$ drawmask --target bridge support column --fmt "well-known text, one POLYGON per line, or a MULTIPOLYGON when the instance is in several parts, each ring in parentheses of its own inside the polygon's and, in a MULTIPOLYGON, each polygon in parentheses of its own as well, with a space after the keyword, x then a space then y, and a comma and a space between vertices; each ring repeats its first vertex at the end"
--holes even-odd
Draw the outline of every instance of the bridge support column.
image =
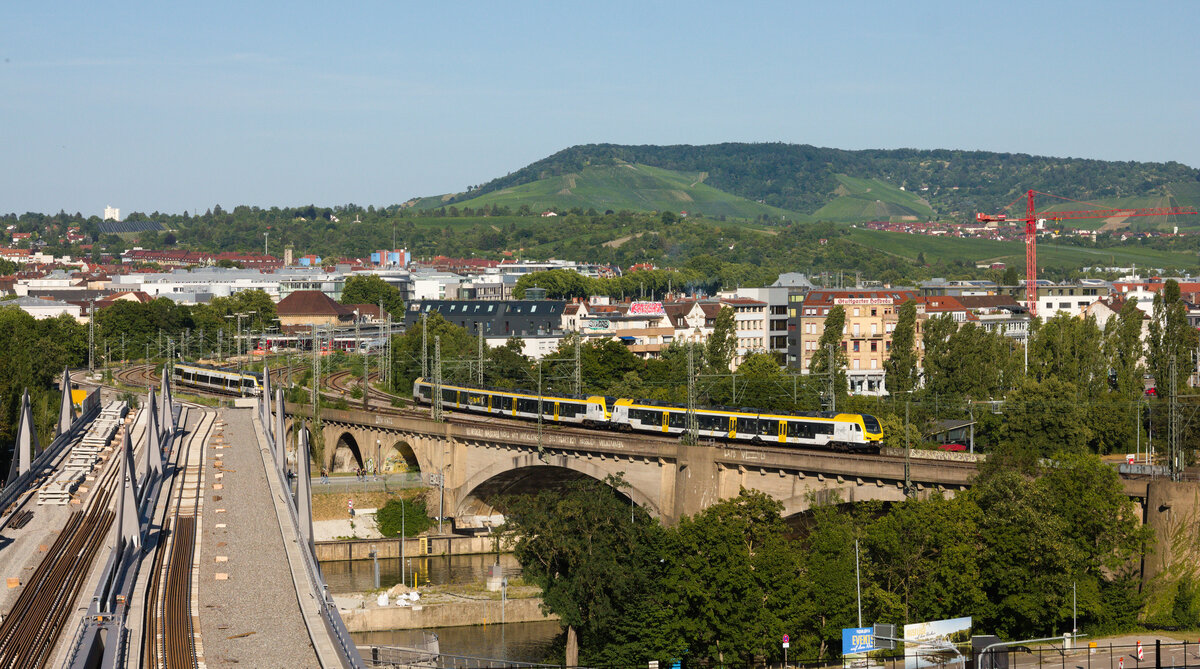
POLYGON ((663 491, 664 513, 664 521, 673 524, 685 515, 694 515, 721 499, 719 473, 716 461, 716 448, 709 446, 691 446, 679 444, 673 483, 669 488, 666 483, 669 467, 664 467, 664 487, 663 491), (667 490, 672 492, 672 497, 668 497, 667 490))

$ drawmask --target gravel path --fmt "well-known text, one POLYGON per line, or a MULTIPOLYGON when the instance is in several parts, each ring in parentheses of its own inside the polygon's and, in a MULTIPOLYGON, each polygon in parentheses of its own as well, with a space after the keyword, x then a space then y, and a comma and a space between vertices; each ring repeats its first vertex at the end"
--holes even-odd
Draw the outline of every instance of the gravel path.
POLYGON ((285 667, 291 669, 319 666, 302 618, 270 495, 249 409, 221 409, 217 426, 226 423, 206 451, 206 477, 199 596, 200 621, 206 666, 285 667), (214 483, 223 488, 214 490, 214 483))

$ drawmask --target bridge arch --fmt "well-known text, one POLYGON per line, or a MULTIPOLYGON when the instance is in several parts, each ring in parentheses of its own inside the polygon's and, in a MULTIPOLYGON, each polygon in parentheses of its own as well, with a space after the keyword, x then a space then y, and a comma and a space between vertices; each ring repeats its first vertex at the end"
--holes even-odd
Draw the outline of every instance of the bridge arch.
MULTIPOLYGON (((517 467, 510 463, 497 462, 486 468, 476 472, 459 488, 461 492, 455 515, 459 517, 474 516, 496 518, 500 513, 489 500, 504 494, 534 492, 553 486, 560 486, 570 481, 587 477, 601 483, 609 475, 623 470, 601 468, 591 461, 563 456, 551 456, 541 459, 531 455, 520 458, 522 462, 517 467)), ((634 485, 618 491, 621 495, 653 516, 663 518, 658 502, 634 485)))
POLYGON ((346 472, 365 467, 365 460, 360 446, 351 431, 342 431, 333 445, 331 461, 331 472, 346 472))
MULTIPOLYGON (((412 445, 405 439, 394 440, 390 448, 385 448, 385 452, 379 455, 383 461, 381 471, 394 472, 422 472, 420 462, 412 445)), ((391 436, 385 436, 385 439, 392 440, 391 436)))

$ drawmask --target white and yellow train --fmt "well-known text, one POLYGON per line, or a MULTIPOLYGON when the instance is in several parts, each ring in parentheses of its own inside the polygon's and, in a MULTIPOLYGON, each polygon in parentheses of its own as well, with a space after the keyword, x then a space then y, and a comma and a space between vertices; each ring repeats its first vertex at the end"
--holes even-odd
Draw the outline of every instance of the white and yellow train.
POLYGON ((195 364, 177 364, 172 367, 172 379, 174 383, 211 392, 256 396, 261 394, 262 384, 262 373, 242 372, 195 364))
MULTIPOLYGON (((772 413, 743 408, 705 407, 696 410, 699 437, 764 444, 782 444, 841 451, 878 453, 882 442, 882 429, 876 417, 866 414, 834 413, 772 413)), ((543 422, 547 422, 679 436, 687 431, 687 407, 678 405, 645 400, 600 396, 541 395, 540 407, 543 422)), ((442 384, 442 406, 501 417, 538 420, 539 398, 536 393, 442 384)), ((418 403, 428 404, 432 401, 432 384, 419 377, 414 383, 413 396, 418 403)))

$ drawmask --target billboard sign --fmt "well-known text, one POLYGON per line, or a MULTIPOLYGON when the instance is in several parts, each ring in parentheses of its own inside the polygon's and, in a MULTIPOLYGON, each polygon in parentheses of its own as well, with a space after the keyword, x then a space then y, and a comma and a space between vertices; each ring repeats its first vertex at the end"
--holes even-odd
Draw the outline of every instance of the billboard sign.
POLYGON ((847 655, 867 652, 875 649, 874 631, 872 627, 864 627, 862 628, 844 628, 842 631, 842 654, 847 655))
POLYGON ((850 306, 848 305, 869 306, 890 306, 896 301, 892 298, 887 297, 883 298, 834 298, 833 303, 837 305, 850 306))
POLYGON ((663 304, 660 302, 636 301, 630 304, 629 314, 644 315, 662 315, 666 313, 663 304))
POLYGON ((919 669, 936 665, 958 665, 964 663, 964 657, 956 647, 970 641, 972 620, 971 616, 952 619, 910 624, 904 626, 904 636, 906 648, 905 669, 919 669))

